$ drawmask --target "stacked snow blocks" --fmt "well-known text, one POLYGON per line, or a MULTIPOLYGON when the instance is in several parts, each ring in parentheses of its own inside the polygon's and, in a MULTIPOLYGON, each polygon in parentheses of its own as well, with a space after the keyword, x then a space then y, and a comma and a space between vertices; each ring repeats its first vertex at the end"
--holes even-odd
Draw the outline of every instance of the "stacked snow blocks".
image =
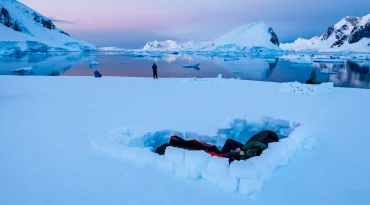
MULTIPOLYGON (((279 142, 270 143, 268 149, 264 150, 262 154, 244 161, 235 161, 229 164, 228 159, 211 156, 207 153, 203 151, 193 151, 172 147, 167 147, 165 155, 158 155, 153 152, 153 147, 148 146, 155 144, 159 134, 168 135, 175 133, 179 136, 186 138, 186 133, 167 131, 154 132, 150 134, 142 135, 142 138, 136 138, 131 136, 132 140, 127 141, 120 139, 107 137, 103 139, 91 141, 91 146, 109 156, 130 161, 141 166, 146 165, 155 166, 162 171, 174 174, 179 177, 202 181, 217 187, 227 192, 233 193, 237 192, 243 194, 248 195, 261 190, 264 182, 268 181, 272 176, 273 171, 279 167, 287 165, 291 158, 302 149, 306 139, 310 136, 308 126, 298 123, 284 120, 280 120, 269 117, 263 117, 256 120, 250 118, 229 120, 231 121, 223 125, 229 124, 229 128, 220 128, 217 136, 213 137, 212 143, 224 142, 224 138, 240 139, 241 143, 246 141, 252 136, 246 136, 246 132, 252 135, 268 128, 278 134, 280 139, 279 142), (148 147, 137 147, 132 146, 133 140, 135 145, 142 144, 148 147)), ((190 137, 209 142, 205 137, 197 137, 193 132, 190 137)))

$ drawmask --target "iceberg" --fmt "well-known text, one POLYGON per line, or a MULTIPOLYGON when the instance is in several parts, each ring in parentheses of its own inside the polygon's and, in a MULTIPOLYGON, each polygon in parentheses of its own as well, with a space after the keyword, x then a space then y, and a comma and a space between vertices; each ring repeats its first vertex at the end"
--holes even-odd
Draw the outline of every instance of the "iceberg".
POLYGON ((115 46, 113 47, 100 47, 99 50, 101 52, 122 52, 126 50, 123 48, 119 48, 115 46))
POLYGON ((232 58, 224 58, 224 61, 229 61, 240 60, 240 58, 236 57, 232 58))
POLYGON ((335 74, 336 72, 331 71, 327 68, 323 68, 320 72, 322 73, 329 74, 335 74))
POLYGON ((16 69, 13 70, 14 73, 27 74, 32 74, 34 69, 33 68, 32 66, 27 66, 29 67, 23 67, 16 69))
POLYGON ((96 61, 90 60, 90 65, 100 65, 100 63, 96 61))
POLYGON ((197 64, 189 65, 183 65, 184 68, 198 68, 200 64, 201 63, 195 63, 197 64))

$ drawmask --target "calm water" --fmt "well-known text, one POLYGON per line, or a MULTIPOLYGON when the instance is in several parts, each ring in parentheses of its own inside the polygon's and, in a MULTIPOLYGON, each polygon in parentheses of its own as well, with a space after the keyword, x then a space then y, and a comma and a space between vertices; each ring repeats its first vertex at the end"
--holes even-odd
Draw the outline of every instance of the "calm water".
POLYGON ((192 55, 165 55, 161 59, 143 58, 130 58, 129 56, 121 54, 109 54, 89 55, 81 53, 70 53, 62 56, 38 55, 31 55, 17 58, 5 57, 0 57, 0 75, 20 75, 12 72, 15 69, 30 66, 34 67, 34 72, 26 75, 46 75, 53 76, 57 75, 66 76, 92 76, 94 71, 98 70, 105 76, 152 77, 151 65, 155 61, 158 66, 158 72, 159 78, 179 77, 182 78, 195 77, 199 78, 206 77, 216 77, 219 73, 225 78, 238 78, 248 80, 253 80, 279 82, 289 82, 294 81, 305 82, 313 69, 318 73, 318 80, 324 82, 334 82, 335 86, 342 87, 370 88, 370 75, 369 71, 370 61, 353 62, 329 63, 297 64, 284 59, 240 58, 240 60, 230 61, 226 61, 222 58, 215 58, 192 55), (200 62, 199 68, 182 68, 183 65, 194 64, 200 62), (320 72, 323 67, 335 72, 335 74, 325 74, 320 72), (100 65, 93 67, 90 66, 89 60, 99 61, 100 65))

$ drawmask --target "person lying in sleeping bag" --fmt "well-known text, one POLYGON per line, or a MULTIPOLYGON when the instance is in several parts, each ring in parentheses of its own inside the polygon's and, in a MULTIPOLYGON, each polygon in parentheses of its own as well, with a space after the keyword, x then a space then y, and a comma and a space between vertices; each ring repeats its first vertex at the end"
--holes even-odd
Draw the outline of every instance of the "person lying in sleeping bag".
POLYGON ((251 137, 244 145, 241 143, 232 139, 228 139, 225 143, 221 151, 214 145, 209 144, 195 140, 185 140, 177 136, 172 136, 169 143, 165 143, 156 149, 155 152, 161 155, 164 155, 166 148, 170 146, 181 148, 189 150, 203 150, 211 155, 220 157, 229 158, 229 162, 232 162, 234 160, 245 160, 250 158, 254 156, 258 156, 268 147, 268 143, 278 141, 278 136, 274 132, 268 131, 263 131, 251 137))
POLYGON ((279 140, 277 135, 274 132, 270 131, 262 131, 251 137, 244 145, 241 143, 237 141, 232 139, 228 139, 221 150, 221 153, 228 154, 241 159, 239 160, 245 160, 255 156, 260 156, 263 151, 263 150, 267 149, 269 143, 273 142, 277 142, 279 140))

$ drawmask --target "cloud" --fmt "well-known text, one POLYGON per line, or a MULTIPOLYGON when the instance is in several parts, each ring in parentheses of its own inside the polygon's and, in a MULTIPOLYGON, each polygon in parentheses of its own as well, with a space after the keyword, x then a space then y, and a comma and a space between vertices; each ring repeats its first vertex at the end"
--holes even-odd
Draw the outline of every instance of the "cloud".
POLYGON ((66 24, 72 24, 76 23, 76 21, 72 21, 66 20, 58 19, 51 17, 49 18, 53 23, 66 24))

